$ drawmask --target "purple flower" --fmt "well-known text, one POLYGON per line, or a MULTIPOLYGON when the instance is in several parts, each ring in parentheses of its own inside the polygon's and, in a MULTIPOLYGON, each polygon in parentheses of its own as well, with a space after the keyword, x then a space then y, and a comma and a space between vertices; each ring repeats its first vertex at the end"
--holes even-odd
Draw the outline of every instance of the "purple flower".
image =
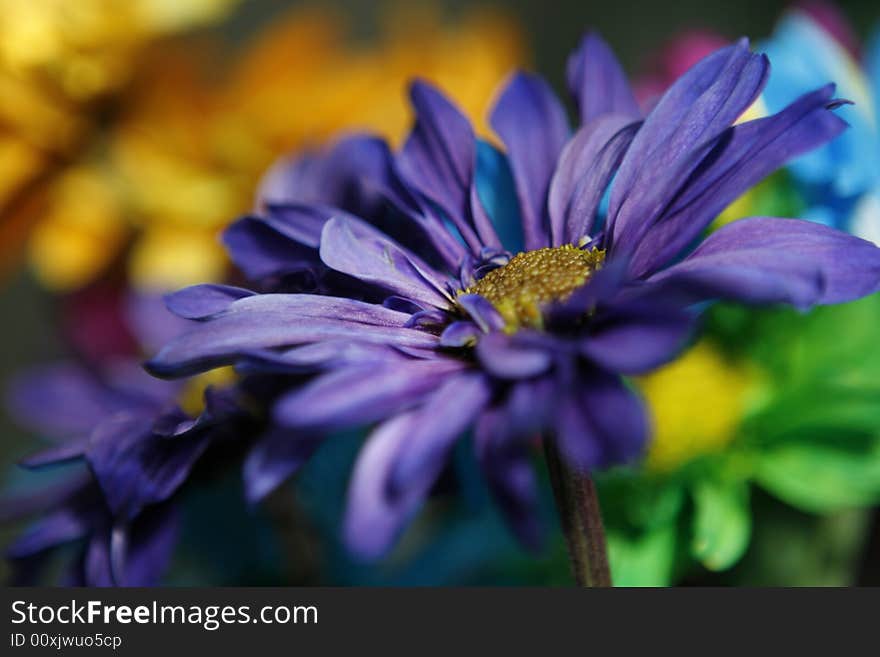
POLYGON ((75 363, 60 363, 24 374, 12 386, 8 406, 18 423, 40 433, 52 445, 24 459, 21 465, 30 469, 63 468, 55 484, 31 492, 7 495, 0 503, 0 522, 33 517, 31 524, 7 547, 6 556, 12 562, 16 583, 26 584, 38 581, 39 574, 60 547, 75 543, 79 548, 63 574, 63 582, 74 585, 104 586, 113 585, 143 586, 157 584, 172 555, 177 536, 178 514, 174 497, 208 447, 226 430, 237 410, 230 391, 205 390, 205 410, 194 420, 175 406, 181 385, 159 381, 146 375, 135 360, 117 359, 91 370, 75 363))
POLYGON ((742 219, 703 239, 708 224, 741 193, 792 158, 833 138, 846 127, 833 113, 832 85, 805 95, 776 115, 742 124, 734 123, 761 93, 770 64, 741 42, 711 54, 678 79, 644 117, 616 59, 599 37, 587 35, 569 61, 566 78, 580 116, 580 127, 572 134, 562 106, 545 81, 518 72, 504 86, 490 120, 504 143, 526 250, 512 255, 501 242, 485 188, 504 181, 485 181, 479 165, 481 147, 463 114, 437 90, 421 81, 411 87, 416 123, 399 153, 370 137, 350 137, 321 155, 277 167, 263 189, 257 212, 233 225, 224 235, 230 254, 262 293, 219 286, 195 286, 170 296, 169 307, 199 324, 164 347, 147 367, 158 376, 179 376, 229 363, 254 376, 276 381, 270 415, 290 446, 300 459, 323 433, 375 423, 353 472, 345 530, 350 547, 366 557, 382 554, 429 493, 458 438, 471 432, 479 463, 514 529, 527 544, 537 541, 534 476, 527 459, 535 435, 552 440, 571 467, 584 472, 638 458, 649 435, 643 407, 623 377, 645 372, 674 358, 693 331, 697 303, 721 298, 756 304, 786 303, 801 308, 847 301, 874 292, 880 285, 880 251, 870 243, 809 222, 765 217, 742 219))

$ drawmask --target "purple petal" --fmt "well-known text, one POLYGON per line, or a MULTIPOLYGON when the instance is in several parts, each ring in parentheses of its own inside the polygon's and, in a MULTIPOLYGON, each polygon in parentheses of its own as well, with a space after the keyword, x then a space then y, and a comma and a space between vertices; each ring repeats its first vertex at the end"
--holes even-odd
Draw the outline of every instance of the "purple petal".
POLYGON ((731 127, 706 159, 708 163, 695 173, 681 195, 636 250, 632 262, 633 275, 640 276, 654 272, 689 246, 718 214, 745 191, 793 158, 829 141, 845 129, 846 123, 828 109, 834 89, 833 84, 801 97, 778 114, 731 127))
POLYGON ((489 372, 495 376, 506 379, 521 379, 536 376, 548 370, 552 364, 552 355, 547 349, 537 346, 523 344, 514 337, 498 332, 493 332, 482 337, 477 345, 476 354, 483 367, 489 372))
MULTIPOLYGON (((368 213, 373 209, 378 200, 373 187, 384 180, 389 156, 388 147, 382 139, 369 135, 352 135, 342 139, 324 151, 281 161, 272 167, 262 181, 258 195, 258 208, 261 212, 270 206, 294 203, 321 205, 339 207, 355 214, 368 213)), ((315 236, 320 235, 320 227, 315 236)))
POLYGON ((611 49, 603 39, 595 33, 588 33, 581 41, 578 48, 568 59, 566 70, 568 90, 576 102, 583 126, 605 114, 623 114, 631 120, 638 119, 641 115, 638 105, 623 69, 611 49))
POLYGON ((499 246, 498 239, 487 217, 481 217, 480 225, 474 225, 475 217, 471 209, 471 195, 474 183, 474 171, 476 155, 476 141, 472 127, 463 113, 431 85, 423 81, 415 81, 410 87, 410 97, 416 113, 416 122, 398 157, 399 171, 415 189, 442 208, 473 252, 478 252, 483 245, 499 246))
MULTIPOLYGON (((399 164, 386 143, 377 141, 370 170, 361 174, 358 179, 359 201, 355 203, 347 203, 340 206, 358 217, 368 218, 371 224, 405 246, 425 256, 429 254, 447 266, 454 267, 465 253, 465 247, 446 229, 445 220, 427 200, 411 189, 401 174, 399 164), (388 205, 397 212, 387 212, 388 205)), ((332 165, 344 167, 343 163, 332 165)))
POLYGON ((498 331, 504 328, 505 322, 502 316, 488 300, 481 296, 476 294, 464 294, 457 297, 456 301, 469 315, 474 322, 485 332, 498 331))
POLYGON ((361 558, 374 559, 383 555, 391 546, 403 527, 422 503, 438 477, 442 466, 436 463, 436 470, 419 479, 411 489, 401 491, 395 496, 388 495, 388 481, 399 451, 408 440, 417 423, 415 413, 407 413, 393 417, 373 431, 361 451, 355 464, 348 493, 344 525, 345 541, 351 551, 361 558))
POLYGON ((616 248, 631 252, 668 204, 682 184, 707 154, 714 142, 757 98, 766 81, 769 65, 765 56, 751 54, 744 41, 718 51, 702 60, 676 81, 664 95, 649 115, 635 137, 622 162, 612 187, 608 214, 616 248))
POLYGON ((416 312, 412 315, 406 324, 407 328, 426 328, 430 330, 444 326, 448 321, 449 317, 448 313, 437 308, 432 308, 416 312))
POLYGON ((396 349, 381 344, 360 343, 349 340, 329 340, 324 342, 306 345, 285 351, 255 350, 246 354, 243 361, 237 363, 238 370, 258 372, 297 373, 308 373, 348 365, 375 363, 386 363, 390 360, 402 360, 407 358, 396 349))
POLYGON ((538 505, 538 488, 534 470, 530 461, 528 451, 521 443, 512 441, 508 432, 511 423, 504 416, 505 410, 496 408, 484 412, 477 423, 474 433, 474 439, 477 457, 492 494, 513 532, 522 543, 531 549, 536 549, 541 545, 542 528, 539 522, 538 505))
POLYGON ((591 325, 589 336, 583 339, 580 345, 581 353, 607 370, 627 375, 644 373, 672 360, 681 350, 691 336, 695 321, 693 315, 660 299, 643 299, 603 310, 591 325))
POLYGON ((549 212, 553 242, 556 246, 568 243, 577 244, 581 238, 589 235, 592 230, 598 207, 612 176, 636 132, 638 126, 629 116, 614 114, 603 116, 579 129, 563 150, 549 189, 549 212))
POLYGON ((444 290, 446 279, 416 256, 368 224, 350 219, 336 217, 327 222, 323 230, 320 252, 323 262, 329 267, 364 281, 378 285, 396 294, 443 309, 449 305, 449 299, 444 290))
POLYGON ((295 433, 289 430, 276 428, 270 430, 256 442, 249 452, 244 462, 243 473, 246 497, 250 503, 257 503, 274 490, 297 470, 315 452, 322 439, 314 435, 295 433))
POLYGON ((111 558, 111 536, 106 528, 93 531, 89 539, 83 561, 84 579, 83 585, 91 587, 111 587, 116 585, 111 558))
POLYGON ((51 512, 33 524, 6 549, 6 556, 10 558, 22 558, 42 551, 49 548, 81 538, 87 534, 90 528, 89 517, 81 510, 70 507, 66 507, 51 512))
POLYGON ((242 298, 255 295, 252 291, 237 287, 215 284, 203 284, 188 287, 166 295, 165 300, 168 309, 177 316, 187 319, 204 319, 225 310, 235 301, 242 298))
POLYGON ((588 472, 594 469, 630 462, 641 454, 648 436, 648 426, 643 405, 618 377, 597 370, 578 379, 573 387, 569 387, 561 403, 558 417, 556 437, 560 450, 570 466, 576 470, 588 472))
POLYGON ((850 301, 872 293, 880 289, 880 250, 872 243, 816 223, 803 220, 756 217, 736 221, 723 227, 711 235, 686 259, 652 277, 649 282, 659 284, 664 290, 680 290, 693 301, 714 298, 722 298, 757 304, 786 303, 805 309, 817 304, 830 304, 850 301))
POLYGON ((153 434, 141 417, 117 416, 102 423, 93 432, 87 454, 87 458, 104 493, 109 507, 115 514, 133 518, 146 506, 165 500, 184 482, 194 464, 208 446, 209 436, 204 432, 196 432, 184 436, 169 438, 153 434))
POLYGON ((450 324, 443 332, 440 337, 440 345, 444 347, 457 348, 476 345, 483 332, 476 324, 470 321, 457 321, 450 324))
POLYGON ((154 374, 160 376, 177 376, 233 362, 239 355, 246 355, 254 350, 342 339, 348 339, 360 342, 431 348, 437 344, 436 336, 414 329, 404 328, 409 316, 380 306, 342 298, 308 295, 267 294, 242 299, 231 304, 229 308, 209 321, 197 325, 165 347, 145 366, 154 374))
POLYGON ((298 243, 285 237, 257 217, 245 217, 232 224, 223 232, 222 240, 234 264, 251 280, 257 280, 312 268, 320 262, 317 254, 313 248, 298 243))
POLYGON ((318 204, 305 205, 301 203, 290 202, 285 204, 270 204, 261 215, 255 218, 281 235, 298 244, 315 249, 319 247, 324 224, 332 217, 336 215, 353 216, 348 213, 333 206, 318 204))
POLYGON ((120 586, 135 587, 157 586, 169 565, 178 537, 180 520, 178 511, 170 503, 156 507, 152 507, 133 521, 126 529, 115 528, 111 541, 111 555, 115 584, 120 586))
POLYGON ((302 152, 293 157, 283 157, 276 161, 264 175, 258 186, 255 210, 261 211, 269 204, 293 201, 304 201, 315 200, 318 195, 317 189, 320 176, 322 172, 322 156, 317 153, 302 152))
POLYGON ((551 426, 555 413, 558 394, 554 383, 550 377, 539 377, 541 378, 517 381, 510 390, 505 407, 505 416, 508 423, 507 433, 512 437, 530 439, 545 431, 551 426))
POLYGON ((10 385, 7 406, 14 419, 23 426, 42 433, 58 441, 87 435, 96 423, 108 415, 129 408, 128 400, 109 389, 83 368, 71 363, 60 363, 30 371, 18 376, 10 385))
POLYGON ((83 455, 88 443, 88 438, 82 438, 69 441, 58 446, 42 450, 21 460, 20 463, 23 467, 32 469, 39 468, 50 465, 55 465, 81 458, 83 455))
POLYGON ((393 493, 418 487, 418 482, 425 478, 431 478, 438 468, 438 464, 445 462, 453 445, 470 426, 491 398, 491 386, 483 373, 468 372, 447 379, 427 400, 418 412, 418 420, 412 429, 408 441, 399 449, 389 482, 393 493))
POLYGON ((531 250, 550 245, 549 225, 547 214, 547 192, 560 154, 569 136, 568 124, 564 109, 547 83, 536 76, 525 73, 517 73, 507 83, 491 113, 490 122, 506 146, 508 158, 516 186, 522 219, 526 250, 531 250))
POLYGON ((428 393, 442 383, 453 373, 462 369, 466 364, 449 359, 428 361, 420 360, 387 363, 383 365, 353 366, 337 370, 321 376, 310 383, 281 397, 275 404, 274 415, 280 425, 326 431, 362 425, 377 421, 422 402, 428 393))
POLYGON ((621 258, 606 261, 598 271, 592 273, 585 284, 573 293, 569 298, 562 302, 550 305, 544 311, 546 323, 550 326, 556 326, 563 327, 570 326, 572 322, 582 320, 586 314, 593 311, 598 305, 610 302, 624 287, 627 281, 628 260, 621 258))
MULTIPOLYGON (((411 299, 394 295, 393 295, 386 298, 382 303, 383 306, 392 310, 412 315, 429 309, 424 306, 417 303, 411 299)), ((431 308, 432 311, 436 309, 431 308)))

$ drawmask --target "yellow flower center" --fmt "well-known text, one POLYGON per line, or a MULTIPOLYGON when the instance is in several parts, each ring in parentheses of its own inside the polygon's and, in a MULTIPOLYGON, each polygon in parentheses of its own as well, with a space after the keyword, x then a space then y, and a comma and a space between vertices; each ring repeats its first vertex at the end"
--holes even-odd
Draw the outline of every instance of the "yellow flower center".
POLYGON ((521 327, 541 328, 543 323, 541 309, 547 303, 564 300, 585 283, 591 274, 600 267, 604 259, 605 251, 596 249, 584 250, 572 245, 558 247, 547 247, 517 254, 505 265, 492 271, 466 290, 464 294, 478 294, 489 300, 507 322, 506 330, 512 332, 521 327))

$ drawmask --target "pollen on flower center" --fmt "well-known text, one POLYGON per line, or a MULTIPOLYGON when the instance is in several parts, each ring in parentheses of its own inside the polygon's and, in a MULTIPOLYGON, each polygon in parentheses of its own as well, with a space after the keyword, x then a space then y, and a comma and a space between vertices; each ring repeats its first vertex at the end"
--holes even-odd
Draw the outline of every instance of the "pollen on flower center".
POLYGON ((508 330, 512 331, 524 326, 538 328, 542 326, 541 306, 554 301, 563 301, 586 282, 590 275, 600 267, 604 259, 605 251, 596 249, 586 250, 570 245, 556 247, 547 247, 517 254, 505 265, 490 272, 463 292, 469 294, 479 294, 492 303, 506 321, 508 330))

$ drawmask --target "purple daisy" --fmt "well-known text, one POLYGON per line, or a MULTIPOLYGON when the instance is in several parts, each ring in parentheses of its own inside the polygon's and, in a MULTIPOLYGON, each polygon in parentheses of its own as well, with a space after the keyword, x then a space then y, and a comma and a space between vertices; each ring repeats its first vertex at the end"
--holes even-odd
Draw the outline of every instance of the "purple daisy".
MULTIPOLYGON (((179 384, 160 381, 146 375, 135 358, 117 357, 87 366, 74 362, 56 363, 21 375, 11 387, 7 406, 18 423, 50 441, 52 445, 24 459, 20 464, 29 469, 59 469, 55 483, 35 491, 10 494, 0 501, 0 521, 33 520, 5 551, 12 565, 15 584, 33 584, 61 547, 78 545, 60 577, 68 585, 108 586, 113 585, 141 586, 157 584, 169 563, 178 534, 178 512, 175 496, 209 446, 223 438, 238 411, 231 390, 206 389, 204 410, 195 420, 182 411, 176 403, 183 387, 179 384)), ((161 336, 167 340, 181 322, 145 299, 132 303, 133 325, 144 345, 161 336)))
POLYGON ((681 76, 644 117, 614 55, 597 36, 587 35, 569 61, 566 79, 580 116, 580 127, 572 133, 563 107, 546 83, 531 74, 517 73, 504 85, 490 118, 503 143, 521 223, 524 249, 512 253, 499 237, 498 204, 504 200, 503 176, 491 177, 480 164, 482 146, 462 113, 436 89, 421 81, 410 88, 417 121, 399 153, 371 137, 350 137, 324 153, 276 167, 262 189, 258 211, 231 226, 224 237, 233 259, 261 292, 214 285, 184 289, 169 298, 170 309, 199 323, 164 347, 147 367, 158 376, 180 376, 232 362, 252 376, 282 377, 288 387, 272 399, 271 417, 290 442, 347 428, 375 424, 354 468, 344 531, 355 552, 370 558, 385 552, 436 482, 457 439, 470 432, 485 475, 515 531, 526 543, 536 543, 535 480, 528 456, 536 436, 543 436, 562 509, 562 519, 576 557, 576 532, 595 532, 598 516, 590 511, 589 471, 639 458, 649 434, 642 404, 624 379, 670 361, 690 338, 699 302, 726 299, 752 304, 790 304, 800 308, 848 301, 876 291, 880 285, 880 249, 865 241, 804 220, 757 217, 734 222, 704 238, 709 223, 739 195, 792 158, 837 136, 846 126, 832 111, 837 106, 831 85, 806 95, 771 117, 735 124, 760 94, 769 73, 769 62, 742 42, 715 52, 681 76))

